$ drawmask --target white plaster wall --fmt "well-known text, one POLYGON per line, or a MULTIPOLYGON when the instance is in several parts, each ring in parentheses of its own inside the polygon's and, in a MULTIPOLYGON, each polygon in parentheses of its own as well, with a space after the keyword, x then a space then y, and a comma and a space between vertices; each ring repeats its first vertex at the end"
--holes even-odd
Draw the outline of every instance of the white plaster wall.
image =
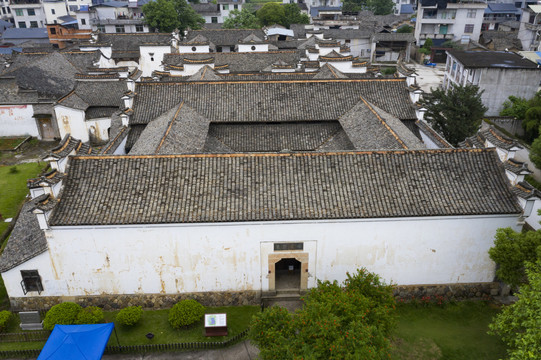
POLYGON ((434 142, 421 130, 419 132, 421 136, 421 138, 423 142, 428 149, 438 149, 441 147, 434 142))
MULTIPOLYGON (((180 73, 183 75, 187 76, 192 75, 196 73, 203 67, 207 65, 211 67, 212 68, 214 68, 214 63, 212 64, 184 64, 184 72, 180 73)), ((170 73, 173 75, 173 72, 170 73)))
POLYGON ((85 121, 85 124, 87 129, 87 133, 92 135, 94 140, 98 142, 106 142, 109 140, 109 136, 108 131, 111 125, 111 118, 99 118, 101 119, 96 119, 85 121))
MULTIPOLYGON (((28 292, 27 295, 24 295, 21 285, 22 277, 20 271, 23 270, 38 270, 40 276, 41 276, 43 288, 49 293, 65 293, 67 289, 58 287, 62 286, 62 282, 55 280, 57 276, 54 269, 51 265, 50 255, 48 251, 43 253, 16 267, 8 271, 1 274, 9 297, 40 296, 37 291, 28 292)), ((41 292, 41 296, 46 296, 46 291, 41 292)))
POLYGON ((80 140, 83 142, 88 142, 89 140, 88 130, 85 123, 85 111, 70 108, 60 105, 55 105, 54 110, 61 139, 67 134, 71 134, 75 138, 80 140))
POLYGON ((493 244, 493 238, 497 228, 510 226, 518 231, 517 216, 472 216, 448 218, 443 217, 336 221, 269 223, 206 224, 135 227, 131 226, 105 227, 54 227, 48 239, 54 278, 48 278, 44 295, 69 295, 112 293, 166 293, 233 290, 268 290, 268 255, 272 249, 269 244, 276 242, 308 242, 304 251, 309 253, 309 286, 314 286, 316 278, 322 280, 343 280, 347 272, 363 266, 381 275, 385 280, 401 284, 436 284, 462 282, 488 282, 493 280, 495 266, 486 253, 493 244))
POLYGON ((268 44, 238 44, 238 52, 268 52, 268 44), (252 46, 256 47, 254 48, 256 49, 252 49, 252 46))
POLYGON ((186 45, 179 45, 179 53, 209 53, 210 51, 210 46, 208 45, 190 45, 192 46, 186 45), (196 49, 194 52, 192 49, 194 46, 196 49))
POLYGON ((162 62, 165 54, 172 52, 170 46, 140 46, 140 54, 139 65, 142 72, 142 76, 146 77, 151 76, 152 72, 156 70, 163 70, 162 62), (150 55, 152 52, 153 56, 150 55))
POLYGON ((56 24, 59 17, 68 15, 66 4, 63 2, 43 2, 44 13, 46 20, 46 24, 56 24), (52 9, 54 11, 54 15, 53 13, 52 9))
POLYGON ((33 109, 32 105, 0 105, 0 136, 23 136, 28 135, 36 137, 40 136, 36 121, 33 117, 33 109))
POLYGON ((319 49, 319 54, 320 56, 324 56, 334 51, 338 53, 340 53, 340 47, 319 47, 317 44, 316 47, 317 48, 319 49))

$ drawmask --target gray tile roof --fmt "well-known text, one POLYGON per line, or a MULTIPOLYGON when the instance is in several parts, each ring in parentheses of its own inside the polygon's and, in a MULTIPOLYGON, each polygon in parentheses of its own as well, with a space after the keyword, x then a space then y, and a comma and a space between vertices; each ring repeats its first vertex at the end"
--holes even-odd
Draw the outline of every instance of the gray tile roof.
POLYGON ((114 152, 122 142, 128 135, 130 129, 126 126, 122 126, 118 130, 114 136, 111 136, 110 141, 104 146, 100 152, 102 154, 113 154, 114 152))
POLYGON ((42 187, 41 186, 40 184, 45 183, 52 185, 56 184, 61 181, 64 175, 64 174, 55 169, 54 169, 39 177, 27 180, 27 186, 29 189, 42 187))
POLYGON ((510 188, 495 150, 457 150, 390 151, 333 153, 202 155, 72 157, 61 199, 49 219, 50 226, 221 222, 372 218, 504 214, 519 214, 522 210, 510 188))
MULTIPOLYGON (((125 81, 113 80, 115 81, 78 81, 74 90, 62 98, 58 100, 58 104, 83 110, 94 107, 95 108, 110 108, 105 111, 111 113, 111 108, 115 108, 118 110, 123 104, 121 98, 128 89, 125 81)), ((92 113, 92 115, 98 114, 103 116, 104 110, 96 109, 92 113)))
MULTIPOLYGON (((415 123, 418 128, 430 139, 441 148, 452 148, 453 146, 447 142, 444 138, 433 129, 423 120, 420 120, 415 123)), ((464 146, 467 147, 473 147, 471 146, 464 146)))
POLYGON ((541 192, 534 187, 532 185, 525 181, 519 183, 512 188, 513 192, 518 196, 524 199, 528 199, 536 197, 540 199, 541 199, 541 192))
POLYGON ((212 43, 217 46, 234 46, 238 44, 240 40, 244 39, 253 33, 256 36, 260 39, 265 39, 265 33, 260 29, 205 29, 201 30, 190 30, 185 38, 186 42, 197 36, 201 35, 208 39, 212 43))
POLYGON ((86 109, 85 114, 85 119, 107 118, 112 116, 113 112, 119 111, 119 107, 112 107, 102 106, 98 107, 94 106, 86 109))
POLYGON ((467 68, 494 68, 517 69, 537 69, 537 64, 515 53, 502 51, 472 51, 452 50, 448 50, 448 53, 454 57, 467 68))
MULTIPOLYGON (((208 136, 214 138, 228 148, 232 152, 279 152, 284 150, 297 151, 321 151, 321 149, 327 142, 332 141, 337 134, 344 131, 338 121, 332 122, 304 123, 249 124, 211 124, 209 129, 208 136)), ((341 146, 340 150, 355 150, 350 141, 344 141, 341 146)), ((206 152, 214 152, 212 146, 215 140, 207 139, 208 146, 203 150, 206 152)))
POLYGON ((35 207, 37 202, 47 197, 49 195, 41 195, 41 196, 24 204, 22 208, 14 228, 10 236, 5 248, 0 256, 0 272, 5 272, 23 263, 48 250, 46 239, 44 233, 40 228, 36 215, 30 211, 35 207))
MULTIPOLYGON (((150 32, 148 33, 126 33, 122 34, 112 33, 100 33, 98 39, 98 44, 110 44, 114 50, 121 51, 135 51, 139 52, 139 46, 147 44, 156 44, 169 45, 173 36, 169 33, 154 33, 150 32)), ((93 44, 85 44, 91 46, 93 44)))
POLYGON ((75 83, 75 74, 82 71, 72 64, 64 54, 57 52, 52 53, 34 54, 18 54, 14 59, 13 63, 2 75, 15 77, 19 86, 25 89, 35 89, 42 98, 56 99, 70 91, 73 87, 75 83))
POLYGON ((414 42, 415 38, 413 33, 375 33, 372 37, 373 41, 383 41, 387 42, 391 41, 402 42, 414 42))
POLYGON ((293 51, 280 51, 258 52, 245 52, 213 53, 209 55, 205 53, 195 54, 165 54, 163 61, 164 65, 183 65, 186 58, 190 60, 203 60, 213 58, 216 66, 229 65, 229 69, 231 73, 248 72, 256 72, 261 71, 278 61, 282 61, 288 64, 297 64, 303 56, 303 51, 295 50, 293 51))
POLYGON ((508 159, 504 164, 504 168, 509 171, 515 174, 524 174, 524 175, 533 173, 528 168, 528 164, 524 162, 519 161, 515 159, 508 159))
POLYGON ((33 90, 26 91, 20 90, 17 84, 17 81, 15 77, 0 77, 0 104, 21 104, 38 103, 38 95, 37 91, 33 90))
POLYGON ((213 122, 272 122, 295 121, 328 121, 337 120, 359 102, 361 96, 369 102, 400 119, 415 119, 416 115, 404 79, 338 79, 332 80, 239 82, 144 83, 137 83, 133 107, 134 113, 130 120, 130 125, 139 124, 146 124, 182 100, 201 115, 213 122))

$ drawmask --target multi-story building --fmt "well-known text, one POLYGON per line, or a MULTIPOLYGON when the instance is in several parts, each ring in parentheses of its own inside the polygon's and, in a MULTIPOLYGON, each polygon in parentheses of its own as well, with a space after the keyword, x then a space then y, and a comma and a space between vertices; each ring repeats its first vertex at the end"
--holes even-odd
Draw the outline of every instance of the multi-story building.
POLYGON ((540 35, 541 31, 541 5, 529 5, 528 8, 523 10, 521 21, 519 29, 518 37, 521 41, 523 50, 536 51, 540 51, 541 49, 540 43, 541 37, 540 35))
POLYGON ((503 104, 511 95, 529 99, 537 92, 541 79, 541 73, 535 63, 515 53, 503 51, 472 51, 448 50, 446 68, 442 88, 447 89, 454 85, 462 86, 470 84, 478 86, 483 92, 481 98, 487 109, 486 116, 498 116, 503 104))
POLYGON ((88 29, 94 31, 99 31, 103 33, 126 33, 149 32, 148 26, 143 22, 142 2, 134 1, 110 1, 90 6, 81 5, 76 13, 79 29, 88 29))
POLYGON ((447 40, 467 42, 471 40, 478 42, 483 21, 484 11, 487 5, 485 0, 450 0, 446 1, 426 0, 420 0, 417 12, 417 20, 415 30, 415 38, 418 45, 423 45, 427 38, 431 38, 436 43, 442 43, 447 40))
POLYGON ((9 0, 0 0, 0 19, 6 21, 13 23, 13 16, 11 12, 11 9, 9 5, 9 0))
POLYGON ((42 4, 40 0, 10 0, 10 6, 16 28, 44 28, 46 23, 46 19, 42 4))
POLYGON ((485 10, 482 28, 483 31, 490 30, 498 30, 500 24, 504 22, 512 21, 516 21, 520 20, 521 10, 512 3, 489 3, 485 10))

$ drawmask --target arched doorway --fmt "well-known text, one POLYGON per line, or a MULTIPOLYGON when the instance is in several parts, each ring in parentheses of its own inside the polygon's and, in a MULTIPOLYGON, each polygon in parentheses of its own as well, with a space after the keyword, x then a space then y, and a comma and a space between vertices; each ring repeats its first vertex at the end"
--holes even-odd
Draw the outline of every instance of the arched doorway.
POLYGON ((275 265, 275 290, 299 290, 301 282, 301 262, 293 258, 285 258, 278 261, 275 265))

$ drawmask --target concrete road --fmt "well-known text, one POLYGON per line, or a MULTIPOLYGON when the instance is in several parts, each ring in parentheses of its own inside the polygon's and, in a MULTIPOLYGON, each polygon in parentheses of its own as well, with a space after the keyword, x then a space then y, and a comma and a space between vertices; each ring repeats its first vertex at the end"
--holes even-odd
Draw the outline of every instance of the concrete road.
POLYGON ((413 63, 407 65, 410 67, 414 67, 417 75, 416 79, 417 83, 423 91, 429 93, 431 92, 431 88, 435 89, 443 84, 443 80, 445 68, 445 64, 437 64, 435 68, 419 64, 413 63))

